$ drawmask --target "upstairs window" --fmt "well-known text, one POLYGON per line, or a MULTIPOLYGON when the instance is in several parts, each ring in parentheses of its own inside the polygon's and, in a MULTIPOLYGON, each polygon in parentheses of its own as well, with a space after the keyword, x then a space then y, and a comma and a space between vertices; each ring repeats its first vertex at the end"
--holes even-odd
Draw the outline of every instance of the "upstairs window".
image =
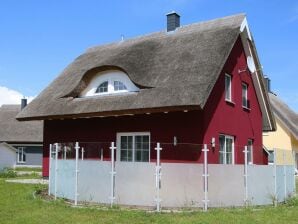
POLYGON ((225 77, 225 100, 231 102, 232 102, 232 77, 230 75, 226 74, 225 77))
POLYGON ((116 70, 109 70, 107 71, 100 72, 96 74, 95 74, 93 78, 92 78, 85 89, 81 92, 79 96, 82 97, 97 96, 102 95, 123 94, 131 92, 138 92, 139 88, 134 84, 124 72, 116 70))
POLYGON ((247 108, 249 108, 248 95, 248 85, 246 83, 242 83, 242 107, 247 108))
POLYGON ((103 93, 108 92, 108 81, 104 81, 106 82, 101 83, 97 88, 95 92, 96 93, 103 93))

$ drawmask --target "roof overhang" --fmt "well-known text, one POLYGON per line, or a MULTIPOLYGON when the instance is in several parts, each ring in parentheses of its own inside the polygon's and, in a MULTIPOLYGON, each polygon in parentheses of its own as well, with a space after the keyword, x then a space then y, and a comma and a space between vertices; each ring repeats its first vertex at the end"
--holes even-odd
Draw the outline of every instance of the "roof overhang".
POLYGON ((263 79, 263 74, 262 67, 259 60, 255 44, 248 25, 246 17, 242 23, 240 29, 240 35, 246 56, 250 56, 253 60, 256 68, 256 70, 252 75, 252 79, 255 87, 256 93, 260 107, 262 112, 263 126, 263 131, 275 131, 276 129, 276 125, 274 116, 270 104, 268 93, 267 93, 263 79))

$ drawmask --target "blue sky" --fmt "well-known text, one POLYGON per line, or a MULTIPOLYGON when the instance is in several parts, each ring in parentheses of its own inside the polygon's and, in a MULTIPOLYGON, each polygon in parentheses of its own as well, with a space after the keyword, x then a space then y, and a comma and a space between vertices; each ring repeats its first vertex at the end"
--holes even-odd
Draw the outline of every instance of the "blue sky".
POLYGON ((182 25, 243 12, 247 14, 249 24, 255 40, 260 58, 264 71, 272 80, 272 89, 289 105, 298 113, 298 0, 246 0, 241 1, 221 0, 152 0, 148 1, 132 0, 121 1, 113 0, 108 1, 90 0, 50 0, 46 1, 36 0, 0 0, 0 87, 25 96, 36 96, 43 89, 72 61, 89 47, 120 40, 122 35, 127 38, 165 29, 165 14, 170 11, 175 10, 181 15, 181 21, 182 25))

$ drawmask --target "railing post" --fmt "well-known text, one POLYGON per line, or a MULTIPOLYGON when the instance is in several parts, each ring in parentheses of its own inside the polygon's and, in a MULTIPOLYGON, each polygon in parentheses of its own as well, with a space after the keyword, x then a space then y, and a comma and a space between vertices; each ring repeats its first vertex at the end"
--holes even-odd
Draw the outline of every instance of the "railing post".
POLYGON ((204 205, 203 210, 206 211, 208 210, 208 201, 209 203, 208 196, 208 176, 209 178, 208 169, 208 153, 209 149, 207 148, 207 144, 204 144, 204 148, 202 150, 204 153, 204 160, 203 175, 204 185, 204 197, 203 201, 204 205))
POLYGON ((57 192, 58 176, 58 143, 55 143, 55 183, 54 196, 55 201, 57 198, 57 192))
POLYGON ((248 204, 248 148, 246 145, 244 148, 244 175, 244 180, 245 192, 245 196, 244 201, 246 207, 248 204))
POLYGON ((75 205, 77 205, 78 201, 78 177, 79 169, 78 165, 79 155, 79 148, 80 150, 79 144, 77 141, 75 144, 75 160, 76 158, 75 165, 75 205))
POLYGON ((157 152, 157 156, 156 165, 155 174, 156 180, 155 178, 156 196, 155 200, 156 202, 156 211, 159 212, 161 211, 161 201, 160 197, 161 179, 161 170, 160 155, 160 151, 163 149, 160 147, 160 143, 157 143, 157 145, 155 149, 157 152))
POLYGON ((110 171, 111 177, 111 192, 110 201, 110 205, 112 208, 115 198, 115 189, 114 191, 115 182, 114 184, 116 172, 115 171, 115 157, 114 153, 116 148, 114 144, 114 142, 112 142, 111 145, 110 149, 111 151, 111 173, 110 171))
POLYGON ((50 144, 49 147, 49 176, 48 191, 48 195, 52 194, 51 193, 51 186, 52 188, 51 184, 51 180, 52 178, 51 179, 52 172, 51 174, 51 169, 52 163, 51 165, 52 161, 52 144, 50 144))

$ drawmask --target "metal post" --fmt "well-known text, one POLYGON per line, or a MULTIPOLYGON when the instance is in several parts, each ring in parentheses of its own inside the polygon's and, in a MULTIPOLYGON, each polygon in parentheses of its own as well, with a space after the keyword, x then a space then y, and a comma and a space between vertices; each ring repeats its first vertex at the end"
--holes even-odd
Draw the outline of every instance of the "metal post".
POLYGON ((110 201, 110 205, 112 208, 115 198, 115 193, 114 188, 115 184, 114 184, 116 172, 115 171, 115 159, 114 152, 116 148, 114 144, 114 142, 112 142, 111 145, 110 149, 111 151, 111 173, 110 171, 111 177, 111 190, 110 201))
POLYGON ((275 198, 274 205, 277 206, 278 199, 277 190, 277 155, 276 150, 275 148, 273 152, 274 154, 274 159, 273 157, 274 161, 274 191, 275 195, 274 196, 275 198))
POLYGON ((204 166, 203 173, 202 177, 203 175, 204 185, 204 197, 203 201, 204 205, 203 210, 206 211, 208 210, 208 201, 209 203, 208 196, 208 176, 209 178, 208 169, 208 153, 209 149, 207 148, 207 144, 204 144, 204 148, 202 150, 204 153, 204 166))
POLYGON ((287 187, 286 172, 286 164, 285 166, 286 162, 286 155, 284 150, 283 152, 283 168, 284 182, 284 189, 285 187, 284 194, 284 198, 285 202, 287 198, 287 187))
POLYGON ((76 155, 75 159, 76 157, 75 166, 75 205, 77 205, 78 197, 79 193, 78 195, 78 175, 79 171, 78 166, 79 152, 80 146, 79 148, 79 144, 77 141, 75 144, 75 157, 76 155))
POLYGON ((49 147, 49 176, 48 191, 48 195, 52 194, 51 193, 51 180, 52 178, 51 179, 52 172, 51 174, 52 159, 52 144, 50 144, 49 147))
POLYGON ((82 147, 81 152, 81 160, 84 160, 84 151, 85 153, 84 147, 82 147))
POLYGON ((58 143, 55 143, 55 183, 54 198, 56 201, 57 197, 57 189, 58 177, 57 179, 58 175, 58 143))
POLYGON ((245 196, 244 202, 247 207, 248 203, 248 148, 246 145, 244 148, 244 174, 245 196))
POLYGON ((156 179, 155 183, 156 191, 156 199, 155 197, 156 205, 156 211, 159 212, 161 211, 161 201, 160 197, 161 179, 161 170, 160 155, 160 151, 163 149, 160 147, 160 143, 157 143, 157 145, 155 149, 157 152, 157 157, 156 164, 155 175, 156 179))

